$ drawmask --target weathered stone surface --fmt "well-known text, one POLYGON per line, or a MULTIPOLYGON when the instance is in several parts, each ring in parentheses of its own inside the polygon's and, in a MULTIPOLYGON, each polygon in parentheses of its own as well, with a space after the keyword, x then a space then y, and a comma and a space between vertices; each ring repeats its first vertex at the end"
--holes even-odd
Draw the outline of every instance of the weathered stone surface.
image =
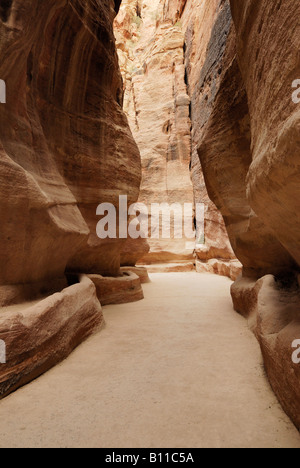
POLYGON ((251 162, 250 133, 250 122, 246 94, 243 86, 243 82, 235 56, 236 52, 235 47, 236 38, 232 28, 227 43, 227 48, 219 65, 222 70, 218 90, 212 103, 212 110, 198 147, 198 152, 201 162, 208 192, 210 196, 223 215, 234 251, 244 267, 245 274, 258 278, 264 274, 277 273, 292 263, 290 257, 280 244, 272 232, 265 226, 264 221, 257 216, 250 207, 246 192, 246 179, 251 162))
POLYGON ((300 229, 299 200, 300 154, 300 106, 292 102, 292 82, 300 77, 299 53, 298 48, 300 33, 299 19, 300 5, 287 0, 272 2, 251 0, 245 4, 236 0, 232 0, 231 5, 237 33, 237 42, 238 60, 247 95, 251 124, 251 137, 252 161, 247 178, 247 194, 251 207, 273 233, 281 244, 296 262, 300 266, 300 229))
MULTIPOLYGON (((133 0, 124 2, 115 23, 115 29, 122 73, 124 78, 125 95, 124 108, 128 115, 131 127, 141 153, 142 161, 142 182, 139 200, 150 209, 151 203, 181 203, 193 203, 193 190, 189 170, 191 146, 189 108, 190 102, 185 83, 184 52, 184 37, 179 24, 173 24, 168 20, 163 20, 163 4, 160 0, 137 2, 133 0)), ((171 222, 171 239, 164 239, 162 234, 156 239, 150 236, 150 252, 143 257, 143 263, 149 263, 190 261, 193 257, 193 248, 186 248, 186 237, 175 239, 179 226, 171 222)), ((193 226, 193 212, 189 223, 193 226)), ((149 226, 153 218, 150 213, 149 226)))
POLYGON ((224 261, 217 259, 211 259, 206 262, 196 259, 196 271, 199 273, 207 273, 216 274, 222 276, 228 277, 234 281, 241 276, 243 266, 238 260, 224 261))
MULTIPOLYGON (((216 258, 228 261, 236 258, 230 245, 222 217, 208 196, 197 152, 197 146, 200 140, 202 127, 209 117, 209 104, 206 111, 200 110, 199 102, 204 103, 207 97, 201 88, 202 81, 198 84, 203 65, 206 59, 206 52, 219 3, 218 1, 206 2, 185 0, 171 1, 163 0, 147 1, 125 0, 115 23, 118 50, 125 89, 125 108, 132 130, 142 154, 143 176, 140 200, 148 205, 154 202, 205 203, 205 244, 207 248, 203 258, 201 250, 196 249, 196 254, 200 260, 216 258)), ((192 249, 183 238, 183 242, 172 237, 171 241, 160 239, 150 239, 151 251, 141 259, 145 264, 192 261, 192 249)))
POLYGON ((131 271, 123 269, 122 276, 116 277, 103 277, 99 275, 89 275, 90 280, 95 284, 98 297, 103 306, 113 304, 120 304, 134 302, 141 300, 144 298, 140 277, 131 271))
POLYGON ((135 274, 140 278, 141 284, 146 284, 151 282, 150 278, 149 277, 147 268, 140 266, 136 266, 132 267, 128 266, 130 267, 122 267, 121 269, 121 273, 123 274, 127 272, 131 272, 135 274))
POLYGON ((197 256, 200 261, 212 259, 228 260, 235 259, 222 217, 215 205, 208 195, 197 151, 197 147, 201 141, 206 124, 212 111, 214 98, 217 91, 220 74, 219 61, 223 54, 230 23, 230 15, 228 6, 217 0, 213 0, 205 2, 201 0, 187 0, 184 4, 184 8, 179 8, 182 12, 181 22, 185 35, 185 57, 186 79, 191 102, 192 142, 191 165, 191 174, 194 190, 195 202, 205 203, 205 256, 203 257, 203 250, 196 249, 197 256))
POLYGON ((134 267, 140 259, 147 255, 150 250, 150 247, 146 239, 141 238, 137 239, 133 239, 129 237, 128 238, 121 253, 121 266, 129 266, 134 267))
POLYGON ((151 273, 177 273, 190 272, 195 270, 195 263, 193 262, 188 262, 174 263, 166 262, 164 263, 156 263, 150 264, 146 266, 148 272, 151 273))
POLYGON ((276 7, 273 2, 257 1, 242 2, 231 0, 235 29, 232 24, 228 2, 220 2, 218 12, 207 49, 206 61, 198 72, 198 81, 194 81, 195 105, 203 121, 199 120, 199 132, 198 151, 209 196, 223 215, 233 250, 243 265, 243 277, 231 288, 235 309, 246 316, 261 345, 267 371, 273 388, 288 414, 299 427, 299 371, 292 361, 292 341, 299 338, 298 310, 299 292, 295 274, 299 269, 299 247, 300 233, 297 213, 299 177, 299 108, 292 101, 292 83, 300 72, 297 46, 300 32, 295 9, 288 0, 277 2, 276 7))
POLYGON ((18 304, 16 310, 0 308, 0 339, 5 339, 8 350, 8 364, 0 368, 0 387, 2 396, 40 374, 62 359, 102 322, 101 309, 92 283, 88 280, 63 290, 68 284, 64 273, 93 273, 115 275, 120 274, 120 256, 125 240, 99 239, 96 235, 96 225, 100 218, 96 216, 96 208, 102 202, 113 203, 118 210, 119 195, 127 195, 129 204, 137 201, 141 176, 140 155, 122 108, 123 92, 113 32, 113 22, 121 1, 105 0, 88 1, 78 0, 15 0, 0 3, 0 78, 6 81, 7 92, 6 104, 0 105, 0 212, 1 218, 0 241, 0 306, 18 304), (41 297, 46 299, 32 307, 24 303, 41 297))
POLYGON ((7 83, 7 103, 0 106, 0 212, 1 216, 0 275, 1 303, 11 302, 14 295, 19 302, 24 288, 24 299, 35 292, 60 290, 63 283, 65 268, 78 272, 91 272, 118 274, 123 241, 102 241, 96 237, 96 206, 103 201, 117 204, 119 194, 127 194, 130 203, 138 198, 140 178, 140 157, 121 107, 123 93, 113 35, 112 24, 115 14, 113 1, 94 2, 68 1, 15 0, 2 7, 0 26, 0 75, 7 83), (20 294, 10 293, 12 285, 20 285, 20 294))
MULTIPOLYGON (((300 12, 299 6, 285 0, 275 3, 250 1, 246 4, 232 0, 231 5, 237 36, 237 57, 247 97, 251 128, 251 158, 244 185, 248 202, 260 223, 264 225, 263 231, 255 229, 259 246, 263 235, 267 230, 271 235, 268 246, 265 239, 265 248, 259 251, 262 260, 268 255, 268 270, 276 276, 267 276, 256 283, 246 278, 236 283, 231 290, 235 308, 241 313, 251 317, 251 325, 256 334, 261 345, 267 373, 273 388, 284 408, 294 422, 300 429, 300 394, 299 389, 300 367, 292 362, 292 343, 300 337, 299 312, 299 285, 295 278, 300 265, 300 220, 298 213, 300 162, 300 141, 299 137, 300 121, 300 109, 292 100, 292 82, 300 76, 298 47, 300 32, 298 17, 300 12)), ((249 253, 249 264, 253 256, 253 267, 257 265, 256 257, 249 253)))
POLYGON ((0 364, 0 399, 48 370, 69 355, 72 350, 103 324, 103 317, 101 307, 97 298, 94 284, 87 277, 82 276, 79 283, 32 305, 29 303, 0 309, 0 336, 6 345, 6 364, 0 364))

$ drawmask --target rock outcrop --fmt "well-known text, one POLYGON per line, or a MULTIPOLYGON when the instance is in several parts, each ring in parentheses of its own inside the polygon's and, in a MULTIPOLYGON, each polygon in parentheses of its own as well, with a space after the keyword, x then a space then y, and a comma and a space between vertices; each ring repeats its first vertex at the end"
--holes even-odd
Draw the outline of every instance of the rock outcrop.
POLYGON ((143 299, 144 297, 141 285, 141 280, 139 276, 132 271, 123 268, 121 276, 115 278, 103 277, 99 275, 89 275, 89 278, 95 285, 98 297, 101 298, 101 305, 121 304, 133 302, 136 302, 143 299))
POLYGON ((79 283, 69 287, 59 293, 54 294, 41 301, 2 308, 0 312, 0 338, 5 342, 6 348, 5 363, 0 365, 0 399, 4 397, 21 386, 36 378, 67 357, 73 350, 77 346, 94 332, 100 329, 104 322, 101 307, 96 294, 96 289, 93 283, 86 276, 82 276, 79 283))
MULTIPOLYGON (((91 294, 90 301, 80 302, 80 309, 77 314, 77 289, 73 286, 69 288, 65 273, 76 275, 83 273, 116 276, 120 274, 120 255, 125 241, 118 239, 99 239, 96 234, 97 217, 96 208, 102 202, 114 204, 118 209, 119 195, 127 195, 129 204, 138 199, 141 174, 140 155, 122 109, 123 92, 113 32, 113 21, 121 3, 110 0, 94 1, 72 0, 14 0, 0 3, 0 76, 6 83, 7 90, 6 103, 0 105, 0 212, 1 216, 0 269, 0 306, 6 306, 42 298, 46 300, 30 311, 30 321, 16 332, 21 343, 23 332, 37 323, 46 330, 41 353, 28 350, 28 358, 37 361, 31 370, 25 371, 26 380, 60 359, 89 332, 99 323, 100 305, 95 299, 95 288, 88 287, 91 294), (59 300, 62 315, 68 313, 67 324, 62 324, 65 335, 64 341, 55 341, 54 333, 60 336, 60 320, 55 309, 56 296, 49 296, 53 293, 63 294, 59 300), (47 365, 42 363, 47 352, 47 342, 52 356, 47 365)), ((21 366, 29 341, 24 334, 24 342, 19 354, 8 360, 5 372, 0 367, 0 382, 5 381, 9 366, 21 366)), ((17 386, 13 383, 6 385, 4 393, 17 386)), ((15 323, 13 313, 11 317, 13 328, 15 323)), ((10 322, 7 312, 5 325, 10 322)), ((24 382, 23 376, 17 381, 24 382)))
MULTIPOLYGON (((213 104, 220 77, 219 61, 223 55, 231 20, 228 4, 225 8, 222 1, 214 0, 205 2, 201 1, 181 0, 173 11, 173 21, 177 18, 178 12, 182 12, 180 20, 185 34, 185 57, 186 79, 191 102, 192 142, 191 165, 191 175, 194 189, 195 201, 204 203, 206 208, 205 217, 205 245, 196 247, 197 260, 197 271, 209 271, 211 262, 218 266, 218 271, 229 271, 226 265, 235 259, 221 214, 208 196, 207 189, 197 151, 198 145, 202 140, 202 136, 213 108, 213 104)), ((172 2, 168 2, 168 15, 172 14, 172 2)))

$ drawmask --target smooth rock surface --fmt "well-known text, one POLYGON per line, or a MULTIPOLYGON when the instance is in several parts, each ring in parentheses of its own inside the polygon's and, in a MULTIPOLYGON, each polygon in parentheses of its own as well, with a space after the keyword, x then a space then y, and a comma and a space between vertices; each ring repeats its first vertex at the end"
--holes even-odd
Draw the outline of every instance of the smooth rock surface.
MULTIPOLYGON (((207 97, 202 87, 203 77, 199 76, 207 59, 207 48, 218 10, 225 11, 216 0, 208 2, 184 0, 172 1, 163 0, 147 1, 125 0, 122 4, 119 14, 115 22, 115 31, 122 75, 124 79, 125 97, 125 110, 129 118, 129 122, 141 152, 143 172, 140 200, 148 206, 152 203, 205 203, 205 243, 207 250, 204 259, 201 250, 195 250, 199 260, 222 259, 229 261, 235 258, 228 237, 222 217, 208 196, 196 148, 201 138, 201 126, 207 121, 210 111, 209 102, 205 111, 198 105, 204 103, 207 97)), ((175 224, 175 231, 171 236, 171 241, 162 238, 150 240, 151 251, 141 259, 145 264, 181 262, 184 258, 189 264, 193 257, 193 248, 186 248, 186 239, 174 239, 179 226, 175 224)), ((197 241, 203 238, 203 232, 197 232, 197 241)), ((223 54, 222 35, 219 44, 223 54)), ((153 219, 150 213, 149 222, 153 219)))
POLYGON ((125 240, 99 239, 96 234, 96 226, 100 218, 96 216, 96 208, 101 203, 112 203, 118 208, 119 195, 127 195, 129 204, 135 202, 138 197, 141 175, 140 155, 129 128, 127 119, 122 109, 123 91, 112 26, 120 2, 84 0, 15 0, 1 2, 0 17, 0 76, 6 83, 6 103, 0 105, 0 214, 1 218, 0 251, 0 339, 5 339, 8 350, 8 364, 0 367, 0 395, 4 396, 10 391, 36 377, 64 358, 102 322, 102 316, 94 285, 87 279, 81 284, 69 288, 65 273, 91 273, 117 275, 120 271, 120 256, 125 240), (34 300, 41 301, 32 307, 27 303, 34 300), (3 308, 17 303, 17 309, 3 308))
POLYGON ((98 298, 102 305, 119 304, 134 302, 142 300, 144 297, 140 277, 133 272, 123 268, 122 276, 116 277, 103 277, 99 275, 88 275, 89 279, 95 284, 98 298))
POLYGON ((64 359, 81 343, 104 323, 101 307, 97 298, 95 285, 84 275, 78 284, 69 287, 61 292, 37 302, 2 308, 0 318, 0 338, 6 343, 6 364, 0 364, 0 399, 18 388, 34 379, 64 359))
POLYGON ((299 53, 300 27, 299 22, 300 4, 285 0, 275 2, 249 0, 246 5, 238 0, 230 0, 237 33, 237 50, 238 60, 247 95, 251 125, 252 159, 247 178, 247 194, 251 207, 262 220, 300 268, 300 224, 299 205, 300 187, 299 183, 300 171, 300 105, 293 102, 292 97, 293 90, 292 85, 293 81, 300 78, 299 53))
MULTIPOLYGON (((204 124, 199 119, 200 135, 198 150, 208 194, 223 215, 233 250, 243 266, 243 276, 232 289, 234 307, 243 315, 251 317, 250 325, 260 342, 265 360, 265 366, 273 388, 288 414, 299 428, 299 375, 292 362, 292 338, 299 334, 296 309, 299 290, 296 279, 300 267, 299 254, 300 237, 298 209, 300 164, 299 155, 299 108, 292 100, 292 84, 300 72, 297 46, 300 36, 298 16, 299 5, 295 6, 288 0, 278 2, 256 1, 243 2, 234 0, 230 2, 221 2, 207 50, 207 57, 202 69, 196 70, 204 100, 199 98, 198 84, 194 83, 197 112, 201 117, 206 115, 204 124), (267 276, 270 283, 259 278, 267 276), (231 11, 233 15, 234 27, 231 18, 231 11)), ((191 63, 192 76, 196 72, 191 63)))
POLYGON ((291 283, 289 287, 269 275, 256 282, 243 278, 237 281, 232 287, 232 295, 235 309, 248 318, 250 326, 256 335, 260 343, 267 373, 272 386, 282 405, 300 431, 300 391, 299 387, 300 373, 300 365, 293 362, 292 356, 295 350, 292 346, 295 341, 300 339, 300 320, 299 316, 300 298, 300 292, 296 282, 291 283))
POLYGON ((135 274, 140 278, 141 284, 146 284, 152 281, 149 279, 148 271, 146 267, 136 266, 134 267, 122 267, 121 269, 121 273, 130 272, 134 273, 135 274))
POLYGON ((1 233, 0 254, 0 306, 33 298, 46 291, 50 293, 61 290, 66 268, 75 272, 108 274, 118 274, 123 240, 102 241, 96 235, 96 208, 102 201, 117 204, 119 194, 128 195, 129 202, 137 201, 141 175, 140 156, 121 107, 123 93, 112 27, 115 11, 114 0, 99 2, 77 0, 49 2, 38 0, 14 0, 3 5, 0 20, 0 76, 7 84, 7 100, 0 108, 0 196, 1 233))

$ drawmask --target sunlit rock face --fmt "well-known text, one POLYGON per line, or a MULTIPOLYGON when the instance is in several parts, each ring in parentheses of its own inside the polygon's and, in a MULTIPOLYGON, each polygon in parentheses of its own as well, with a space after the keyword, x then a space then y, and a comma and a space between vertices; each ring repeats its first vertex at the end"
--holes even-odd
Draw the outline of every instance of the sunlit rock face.
POLYGON ((110 202, 118 206, 118 194, 127 194, 130 202, 135 202, 138 196, 140 181, 140 155, 132 136, 122 109, 123 91, 115 47, 112 25, 118 6, 112 1, 19 0, 2 3, 0 13, 0 49, 1 55, 0 76, 7 84, 7 103, 0 106, 0 191, 1 234, 0 257, 0 299, 2 303, 18 302, 39 292, 61 289, 65 284, 64 273, 66 268, 75 272, 118 274, 123 241, 102 241, 96 237, 96 206, 103 202, 110 202))
MULTIPOLYGON (((121 70, 123 75, 125 93, 124 108, 129 118, 130 125, 141 152, 143 172, 140 200, 146 204, 155 203, 205 203, 205 245, 197 246, 198 267, 199 271, 209 271, 210 267, 207 262, 211 259, 221 259, 229 262, 235 258, 229 242, 222 217, 208 196, 197 152, 200 135, 198 121, 200 117, 197 104, 200 98, 195 85, 206 58, 206 50, 216 13, 217 2, 211 2, 204 7, 202 2, 174 1, 157 0, 155 1, 127 0, 122 3, 121 9, 115 23, 115 31, 121 70)), ((170 241, 159 239, 150 239, 150 251, 142 260, 147 263, 192 261, 193 248, 187 239, 177 240, 174 235, 170 241)), ((225 271, 221 267, 214 272, 225 271)))
MULTIPOLYGON (((185 83, 184 52, 184 37, 180 26, 163 20, 163 2, 150 0, 141 2, 133 1, 124 2, 115 23, 115 32, 119 51, 121 71, 123 71, 125 91, 124 109, 127 113, 134 136, 141 152, 143 176, 139 201, 147 206, 151 212, 151 203, 180 203, 183 209, 184 202, 193 204, 193 191, 189 170, 191 147, 189 106, 190 102, 185 83)), ((143 261, 149 263, 193 260, 193 247, 186 249, 187 238, 177 238, 179 227, 176 222, 172 222, 170 239, 165 238, 162 232, 150 238, 150 252, 144 256, 143 261)), ((193 211, 190 215, 190 223, 193 228, 193 211)), ((149 225, 153 219, 150 212, 149 225)), ((181 212, 178 207, 177 216, 181 212)))

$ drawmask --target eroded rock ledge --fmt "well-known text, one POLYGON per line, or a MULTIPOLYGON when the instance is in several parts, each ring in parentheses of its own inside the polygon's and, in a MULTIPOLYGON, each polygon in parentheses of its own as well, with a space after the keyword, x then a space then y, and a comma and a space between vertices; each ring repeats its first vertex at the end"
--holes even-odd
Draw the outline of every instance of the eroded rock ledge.
POLYGON ((104 324, 101 306, 97 297, 95 285, 86 276, 82 276, 79 283, 67 288, 60 293, 55 294, 33 304, 22 304, 1 309, 0 318, 0 337, 6 344, 6 364, 0 364, 0 399, 8 394, 42 374, 67 357, 73 349, 104 324))

